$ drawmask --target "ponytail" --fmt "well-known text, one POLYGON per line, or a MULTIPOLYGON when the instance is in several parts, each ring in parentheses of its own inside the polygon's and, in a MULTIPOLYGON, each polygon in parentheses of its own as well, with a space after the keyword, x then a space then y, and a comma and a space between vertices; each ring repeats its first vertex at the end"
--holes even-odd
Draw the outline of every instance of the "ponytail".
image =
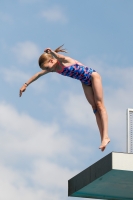
POLYGON ((64 44, 60 46, 54 50, 57 54, 59 52, 63 52, 67 53, 66 49, 62 49, 62 48, 64 44))

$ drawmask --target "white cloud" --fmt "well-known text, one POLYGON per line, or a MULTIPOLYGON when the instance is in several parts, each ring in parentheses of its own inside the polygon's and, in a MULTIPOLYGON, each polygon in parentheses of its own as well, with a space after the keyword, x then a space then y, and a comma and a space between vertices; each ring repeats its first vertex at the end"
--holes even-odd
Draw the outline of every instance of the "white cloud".
MULTIPOLYGON (((2 79, 6 82, 10 84, 14 84, 19 83, 20 89, 22 85, 29 80, 32 75, 28 73, 26 73, 22 71, 15 67, 9 67, 11 68, 6 69, 8 68, 0 68, 0 73, 1 79, 2 79)), ((43 91, 43 92, 47 90, 47 84, 45 80, 46 79, 39 79, 37 82, 37 84, 31 84, 29 87, 33 88, 37 93, 39 93, 43 91)), ((27 90, 29 89, 28 87, 27 90)))
POLYGON ((23 153, 31 155, 37 155, 35 154, 42 156, 50 156, 54 154, 60 154, 68 152, 71 148, 71 143, 69 138, 58 133, 60 132, 59 128, 57 124, 50 124, 50 125, 43 123, 43 124, 35 120, 28 116, 29 115, 23 114, 19 115, 15 109, 9 105, 2 103, 4 104, 0 104, 0 123, 1 133, 2 133, 4 129, 4 134, 1 135, 2 139, 2 140, 6 141, 1 143, 1 148, 3 148, 3 153, 5 152, 4 151, 12 153, 23 153))
POLYGON ((12 16, 6 13, 0 12, 0 20, 1 20, 8 23, 12 24, 13 23, 13 19, 12 16))
POLYGON ((50 192, 61 189, 64 191, 66 191, 67 186, 67 182, 73 175, 74 174, 78 173, 75 169, 74 171, 72 170, 70 171, 67 167, 62 168, 62 167, 54 163, 50 164, 52 163, 46 161, 40 160, 39 160, 35 163, 34 168, 34 174, 35 175, 31 176, 31 180, 36 183, 36 185, 40 186, 43 185, 43 187, 47 188, 50 192), (46 169, 48 170, 43 170, 46 169), (59 178, 60 177, 62 178, 59 178))
MULTIPOLYGON (((53 200, 53 198, 56 200, 67 199, 65 198, 67 194, 68 193, 64 192, 64 185, 60 187, 63 188, 63 192, 62 193, 57 190, 53 192, 47 189, 43 183, 39 184, 39 188, 38 185, 38 181, 36 184, 36 178, 34 181, 34 176, 35 178, 38 172, 39 174, 38 168, 35 169, 36 171, 24 173, 22 173, 22 171, 12 169, 3 165, 0 165, 1 176, 0 183, 0 199, 9 200, 18 200, 18 199, 22 200, 26 199, 33 200, 37 200, 35 199, 42 200, 46 199, 49 200, 53 200), (26 176, 29 178, 30 177, 32 182, 31 187, 28 183, 26 176), (35 172, 35 176, 34 174, 35 172)), ((42 176, 38 177, 38 179, 41 177, 41 181, 44 177, 44 180, 48 180, 49 174, 42 174, 42 176)), ((40 171, 40 175, 41 175, 41 172, 47 171, 47 167, 48 166, 44 165, 43 171, 40 171)), ((52 162, 51 165, 49 163, 49 167, 52 167, 52 162)), ((53 186, 52 181, 48 184, 52 184, 52 188, 53 186)), ((65 176, 70 175, 70 171, 67 175, 65 176)), ((57 184, 59 179, 57 179, 56 182, 57 184)), ((56 184, 54 182, 55 186, 56 188, 56 184)), ((58 171, 60 169, 59 167, 58 171)))
POLYGON ((68 20, 63 11, 63 8, 62 8, 58 6, 53 6, 55 7, 51 7, 51 8, 46 10, 42 12, 41 16, 45 18, 46 20, 54 22, 61 22, 66 23, 68 20))
POLYGON ((2 68, 0 69, 0 73, 6 82, 11 83, 16 82, 14 83, 18 82, 22 82, 28 79, 29 78, 28 74, 27 74, 22 71, 21 71, 14 67, 9 68, 8 69, 6 68, 2 68))
POLYGON ((72 156, 70 152, 74 148, 75 144, 68 135, 62 135, 58 125, 54 123, 48 124, 40 122, 23 113, 21 114, 16 111, 12 106, 1 102, 0 105, 0 147, 1 145, 0 158, 1 162, 0 167, 1 174, 0 185, 1 190, 0 195, 0 199, 10 200, 25 199, 33 200, 37 199, 41 200, 45 199, 52 200, 53 198, 57 200, 66 199, 67 195, 67 181, 74 175, 78 173, 76 170, 71 170, 68 166, 66 167, 61 166, 58 162, 52 161, 52 158, 58 158, 65 155, 65 158, 70 157, 70 161, 72 156))
POLYGON ((63 102, 63 108, 67 116, 68 122, 69 123, 74 123, 79 124, 84 126, 88 126, 94 129, 95 129, 95 126, 92 124, 96 123, 95 120, 95 118, 92 109, 90 105, 87 101, 84 95, 85 94, 73 94, 69 92, 63 95, 62 94, 63 102))
POLYGON ((17 45, 13 47, 12 50, 15 55, 18 59, 19 62, 23 64, 27 64, 28 62, 28 64, 33 61, 35 60, 39 60, 38 59, 40 55, 40 52, 38 47, 33 42, 27 41, 25 42, 20 42, 16 44, 17 45))

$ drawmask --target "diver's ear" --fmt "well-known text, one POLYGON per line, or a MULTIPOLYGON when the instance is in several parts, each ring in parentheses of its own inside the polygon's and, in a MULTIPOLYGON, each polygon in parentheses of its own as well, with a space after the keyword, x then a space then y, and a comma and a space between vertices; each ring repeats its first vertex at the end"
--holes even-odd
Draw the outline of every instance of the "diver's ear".
POLYGON ((53 59, 52 58, 48 60, 50 61, 48 62, 53 63, 53 59))

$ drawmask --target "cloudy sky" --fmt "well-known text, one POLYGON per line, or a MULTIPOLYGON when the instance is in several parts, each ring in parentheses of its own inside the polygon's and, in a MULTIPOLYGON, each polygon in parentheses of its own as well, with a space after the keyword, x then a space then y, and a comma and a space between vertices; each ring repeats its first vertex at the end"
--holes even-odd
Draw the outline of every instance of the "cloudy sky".
POLYGON ((13 0, 0 1, 0 107, 0 200, 71 200, 79 198, 72 198, 67 196, 67 184, 68 180, 106 155, 113 151, 122 152, 126 152, 126 108, 133 108, 133 95, 132 91, 133 85, 133 0, 113 0, 109 1, 103 0, 55 0, 13 0), (40 70, 38 66, 38 58, 46 47, 56 48, 63 44, 68 51, 68 55, 77 60, 94 69, 101 74, 103 83, 105 104, 108 112, 109 122, 109 134, 111 142, 103 153, 99 150, 100 140, 98 129, 95 121, 95 117, 90 106, 85 98, 80 82, 76 80, 53 73, 46 75, 30 85, 20 99, 19 94, 19 89, 31 76, 40 70))

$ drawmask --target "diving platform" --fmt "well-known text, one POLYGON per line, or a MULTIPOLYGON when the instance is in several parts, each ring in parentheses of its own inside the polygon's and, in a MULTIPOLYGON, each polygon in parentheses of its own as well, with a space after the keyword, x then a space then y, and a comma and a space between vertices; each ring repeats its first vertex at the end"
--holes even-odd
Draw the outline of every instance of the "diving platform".
POLYGON ((133 154, 131 153, 125 153, 111 152, 111 153, 101 159, 86 169, 75 176, 69 180, 68 181, 68 196, 75 197, 89 198, 98 199, 119 200, 133 200, 133 154))

